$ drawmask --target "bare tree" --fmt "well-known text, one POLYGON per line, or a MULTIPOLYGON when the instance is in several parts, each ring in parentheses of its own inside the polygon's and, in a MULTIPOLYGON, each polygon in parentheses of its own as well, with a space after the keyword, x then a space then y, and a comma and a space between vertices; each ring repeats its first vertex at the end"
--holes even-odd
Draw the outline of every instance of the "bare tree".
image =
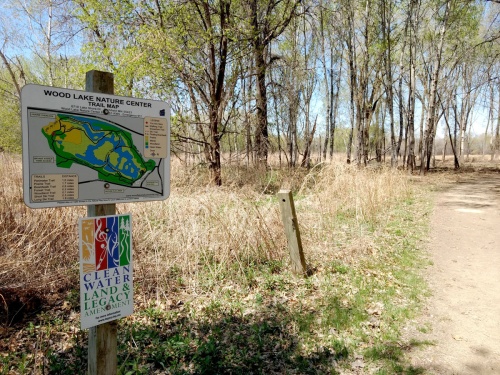
POLYGON ((262 166, 266 166, 269 149, 268 120, 267 97, 267 69, 269 64, 268 47, 272 41, 279 37, 286 29, 292 19, 296 16, 297 8, 302 0, 265 0, 264 2, 257 0, 249 0, 249 15, 251 26, 251 43, 253 50, 255 74, 256 76, 256 115, 255 146, 257 154, 257 162, 262 166))
POLYGON ((448 26, 448 19, 451 5, 451 1, 447 0, 444 6, 444 13, 441 19, 441 24, 437 44, 434 49, 434 62, 431 69, 430 89, 429 96, 429 105, 426 120, 426 128, 423 140, 423 145, 422 149, 420 171, 423 172, 429 170, 432 153, 432 149, 434 141, 435 127, 437 122, 436 117, 437 92, 441 69, 441 63, 443 51, 445 33, 446 33, 448 26))

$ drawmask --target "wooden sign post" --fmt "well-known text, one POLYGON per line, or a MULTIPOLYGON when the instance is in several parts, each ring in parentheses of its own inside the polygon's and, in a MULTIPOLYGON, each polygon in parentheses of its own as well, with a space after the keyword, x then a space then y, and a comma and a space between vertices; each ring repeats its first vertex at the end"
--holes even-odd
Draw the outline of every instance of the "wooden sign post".
MULTIPOLYGON (((115 375, 117 372, 117 321, 102 324, 89 328, 88 357, 88 375, 115 375)), ((86 73, 86 91, 98 93, 110 94, 114 95, 114 77, 112 73, 92 70, 86 73)), ((112 215, 116 214, 116 204, 104 204, 102 205, 93 205, 87 206, 87 216, 90 217, 112 215)))
POLYGON ((295 208, 292 194, 290 190, 279 190, 278 196, 282 219, 285 228, 292 264, 292 269, 294 273, 301 274, 306 274, 306 265, 301 240, 295 208))
POLYGON ((132 246, 125 246, 123 241, 117 242, 111 240, 128 232, 131 240, 131 218, 121 221, 117 216, 115 203, 154 201, 168 199, 170 187, 170 105, 164 101, 118 96, 114 95, 114 75, 108 72, 90 71, 86 73, 86 91, 30 84, 24 86, 21 95, 21 113, 23 136, 23 199, 29 208, 42 208, 87 205, 87 220, 80 220, 79 229, 81 233, 85 222, 86 238, 97 233, 105 233, 110 242, 103 242, 101 237, 84 245, 80 240, 80 271, 81 289, 85 288, 83 295, 84 319, 82 329, 93 326, 93 318, 97 325, 89 330, 88 371, 90 375, 109 375, 117 373, 117 324, 114 320, 132 313, 127 307, 133 307, 132 262, 132 246), (110 294, 108 300, 88 291, 105 287, 110 294), (95 246, 99 246, 99 260, 95 259, 95 271, 83 272, 93 267, 89 259, 97 253, 95 246), (109 281, 105 284, 90 280, 99 276, 98 271, 109 281), (120 228, 114 227, 120 221, 120 228), (108 153, 110 145, 114 148, 108 153), (106 253, 101 250, 107 246, 106 253))

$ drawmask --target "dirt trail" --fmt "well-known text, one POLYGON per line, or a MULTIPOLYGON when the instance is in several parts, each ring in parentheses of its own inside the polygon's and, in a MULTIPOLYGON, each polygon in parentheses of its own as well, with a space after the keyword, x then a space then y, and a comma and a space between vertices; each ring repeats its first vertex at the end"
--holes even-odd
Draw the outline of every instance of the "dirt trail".
POLYGON ((409 354, 412 365, 426 374, 464 375, 469 374, 479 375, 500 374, 500 174, 483 174, 471 179, 465 180, 443 192, 439 193, 431 221, 430 257, 433 263, 426 271, 432 294, 422 315, 417 321, 416 328, 409 336, 418 342, 431 341, 435 345, 415 345, 409 354))

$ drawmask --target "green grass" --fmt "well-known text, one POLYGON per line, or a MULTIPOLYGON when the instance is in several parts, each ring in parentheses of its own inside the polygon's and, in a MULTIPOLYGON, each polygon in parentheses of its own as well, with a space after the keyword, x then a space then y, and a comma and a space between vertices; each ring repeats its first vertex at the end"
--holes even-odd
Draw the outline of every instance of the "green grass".
MULTIPOLYGON (((418 370, 406 366, 403 356, 405 349, 398 340, 398 331, 407 318, 414 313, 420 299, 418 291, 422 286, 421 280, 411 272, 418 258, 411 250, 394 248, 392 252, 400 254, 394 261, 368 262, 353 267, 337 261, 331 262, 326 272, 313 274, 310 278, 296 277, 288 272, 283 264, 274 262, 251 267, 257 284, 234 292, 220 291, 211 296, 204 296, 204 302, 184 304, 179 309, 166 311, 153 305, 138 310, 134 316, 121 321, 118 336, 120 374, 149 374, 156 371, 173 374, 243 374, 290 373, 313 374, 338 373, 342 367, 349 367, 355 356, 362 355, 368 366, 379 368, 379 374, 419 374, 418 370), (394 300, 402 287, 407 304, 402 304, 400 299, 394 300), (376 303, 382 303, 383 308, 378 312, 376 303), (400 267, 404 267, 406 272, 397 272, 400 267)), ((70 349, 66 351, 47 350, 45 368, 52 374, 72 374, 83 373, 86 366, 85 350, 86 331, 72 336, 70 349)), ((59 330, 67 330, 66 323, 58 317, 52 318, 44 315, 40 324, 27 326, 27 333, 34 336, 44 330, 49 337, 59 330)), ((15 364, 20 373, 34 364, 25 357, 2 359, 15 364)))

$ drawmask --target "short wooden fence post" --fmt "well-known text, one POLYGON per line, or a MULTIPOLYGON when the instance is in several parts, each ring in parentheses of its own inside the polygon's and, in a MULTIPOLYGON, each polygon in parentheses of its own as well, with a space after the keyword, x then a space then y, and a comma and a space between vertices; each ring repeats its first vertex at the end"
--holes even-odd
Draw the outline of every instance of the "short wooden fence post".
POLYGON ((301 241, 297 218, 292 194, 290 190, 280 190, 278 193, 279 204, 283 223, 285 228, 292 264, 292 269, 294 273, 301 274, 306 274, 306 264, 301 241))

